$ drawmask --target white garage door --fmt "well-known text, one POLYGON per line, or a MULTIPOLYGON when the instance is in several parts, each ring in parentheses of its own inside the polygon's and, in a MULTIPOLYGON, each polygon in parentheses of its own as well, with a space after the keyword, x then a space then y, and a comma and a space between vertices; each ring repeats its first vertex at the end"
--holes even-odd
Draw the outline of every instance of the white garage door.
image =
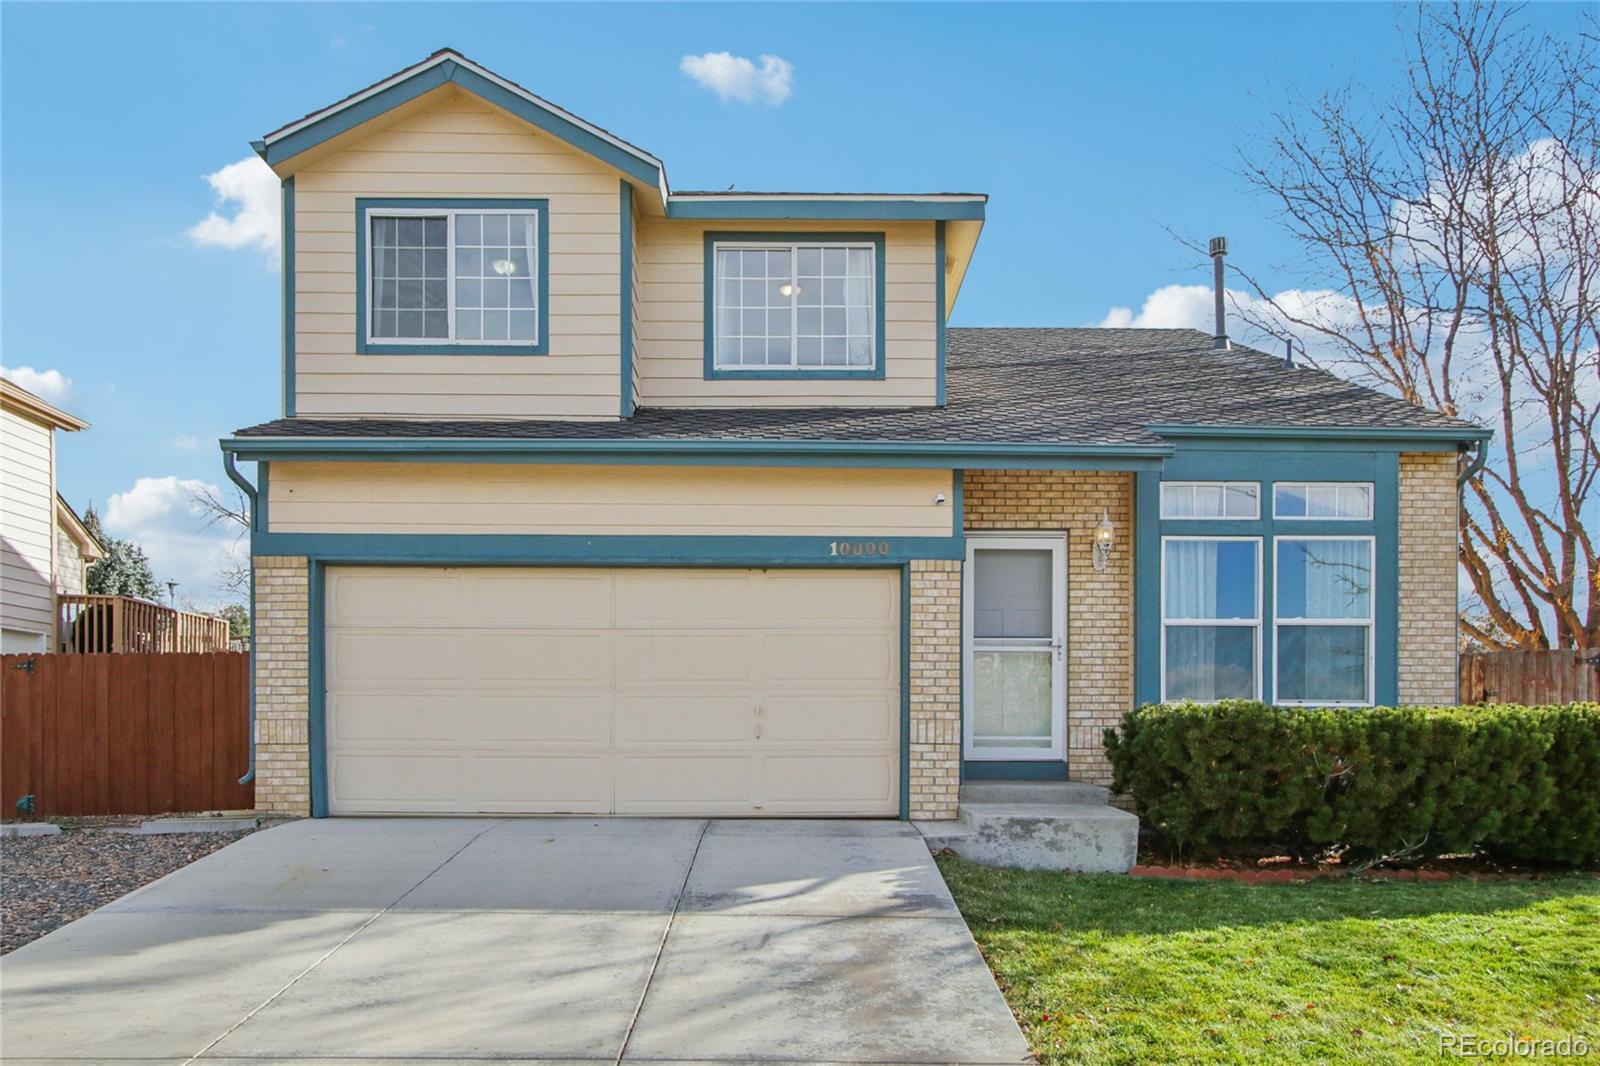
POLYGON ((773 815, 896 815, 899 809, 900 599, 898 571, 410 568, 331 568, 327 573, 326 636, 329 806, 332 813, 469 812, 773 815))

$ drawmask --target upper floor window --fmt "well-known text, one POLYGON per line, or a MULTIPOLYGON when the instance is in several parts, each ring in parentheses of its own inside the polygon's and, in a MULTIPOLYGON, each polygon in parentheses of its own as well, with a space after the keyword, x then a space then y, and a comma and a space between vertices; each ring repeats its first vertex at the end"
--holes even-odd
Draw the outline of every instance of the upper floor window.
POLYGON ((714 296, 711 302, 714 369, 721 371, 870 372, 880 368, 881 343, 879 262, 882 244, 869 239, 860 241, 716 241, 711 245, 714 259, 714 296))
POLYGON ((1232 519, 1253 520, 1259 518, 1259 484, 1255 482, 1164 482, 1161 487, 1161 518, 1166 519, 1232 519))
POLYGON ((1274 484, 1274 517, 1280 519, 1349 520, 1370 520, 1373 516, 1373 484, 1360 482, 1340 483, 1305 483, 1279 482, 1274 484))
POLYGON ((535 349, 543 343, 541 324, 542 210, 530 204, 499 208, 422 205, 367 207, 363 221, 365 242, 365 342, 386 351, 462 347, 478 350, 535 349))

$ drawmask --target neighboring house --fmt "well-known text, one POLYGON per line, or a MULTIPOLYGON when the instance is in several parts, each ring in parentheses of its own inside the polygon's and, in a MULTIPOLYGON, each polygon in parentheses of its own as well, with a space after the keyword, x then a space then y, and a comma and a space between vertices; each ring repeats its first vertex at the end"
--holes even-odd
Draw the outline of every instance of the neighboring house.
POLYGON ((448 50, 266 136, 255 148, 284 181, 283 416, 222 441, 231 475, 254 492, 258 805, 285 813, 495 812, 952 817, 963 778, 1109 780, 1101 733, 1137 701, 1237 696, 1316 704, 1447 703, 1455 699, 1456 472, 1485 430, 1192 330, 946 328, 985 219, 984 195, 672 192, 657 158, 448 50), (252 487, 233 463, 258 463, 252 487))
POLYGON ((78 431, 89 425, 5 379, 0 379, 0 651, 7 653, 47 652, 56 649, 57 594, 83 591, 85 567, 103 555, 102 549, 56 490, 55 430, 78 431))

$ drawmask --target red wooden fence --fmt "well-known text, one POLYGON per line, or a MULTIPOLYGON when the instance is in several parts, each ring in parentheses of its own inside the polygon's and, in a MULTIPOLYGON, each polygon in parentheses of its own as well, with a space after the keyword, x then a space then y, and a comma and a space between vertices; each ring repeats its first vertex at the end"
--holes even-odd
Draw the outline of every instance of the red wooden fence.
POLYGON ((1460 699, 1462 703, 1494 702, 1523 704, 1530 706, 1600 701, 1600 649, 1580 650, 1516 651, 1462 654, 1459 665, 1460 699))
POLYGON ((35 817, 113 814, 149 814, 254 808, 254 787, 236 783, 248 767, 248 655, 236 652, 158 654, 0 655, 0 816, 26 816, 15 806, 21 797, 33 795, 35 817))

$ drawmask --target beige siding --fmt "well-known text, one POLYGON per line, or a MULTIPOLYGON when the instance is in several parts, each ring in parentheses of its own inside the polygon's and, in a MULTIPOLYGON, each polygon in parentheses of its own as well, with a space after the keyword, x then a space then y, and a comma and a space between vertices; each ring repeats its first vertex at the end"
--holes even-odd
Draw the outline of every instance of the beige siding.
POLYGON ((269 482, 269 521, 272 532, 315 532, 887 536, 947 536, 951 534, 952 505, 934 503, 936 495, 952 496, 950 471, 915 470, 417 463, 274 463, 269 482))
POLYGON ((1401 455, 1399 469, 1399 636, 1398 693, 1401 704, 1420 705, 1454 704, 1458 696, 1457 633, 1458 516, 1457 461, 1455 453, 1418 453, 1401 455))
POLYGON ((55 498, 53 456, 53 430, 9 410, 0 411, 0 627, 9 633, 51 634, 54 625, 53 564, 53 541, 55 529, 55 498))
POLYGON ((299 415, 615 418, 619 414, 620 234, 618 175, 594 160, 464 94, 445 89, 436 104, 412 114, 297 173, 295 183, 296 398, 299 415), (548 356, 380 356, 356 354, 355 199, 362 197, 537 197, 549 199, 548 356))
POLYGON ((642 403, 641 394, 641 372, 639 352, 640 323, 642 315, 639 244, 639 221, 636 215, 634 222, 634 239, 629 250, 631 258, 631 319, 633 327, 632 391, 635 407, 642 403))
POLYGON ((936 274, 935 223, 929 222, 842 223, 838 222, 699 222, 653 219, 642 221, 639 230, 640 278, 640 365, 642 401, 647 406, 842 406, 931 405, 936 401, 936 274), (704 238, 707 230, 748 232, 761 229, 782 232, 809 231, 883 232, 885 236, 885 293, 884 328, 886 371, 885 380, 804 380, 798 381, 704 380, 704 238))
POLYGON ((86 564, 78 544, 66 529, 58 525, 55 532, 56 549, 55 572, 56 590, 64 594, 81 594, 85 592, 86 564))

